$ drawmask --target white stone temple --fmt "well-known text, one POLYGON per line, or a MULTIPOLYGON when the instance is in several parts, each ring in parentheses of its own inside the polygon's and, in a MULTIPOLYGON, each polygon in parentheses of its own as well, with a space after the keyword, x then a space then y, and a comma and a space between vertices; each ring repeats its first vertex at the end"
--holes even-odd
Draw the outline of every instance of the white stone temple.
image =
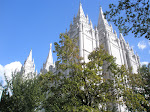
MULTIPOLYGON (((131 72, 136 73, 137 73, 137 69, 139 68, 140 62, 139 57, 136 53, 135 55, 134 52, 132 48, 130 47, 128 42, 126 42, 122 34, 120 32, 119 39, 115 30, 113 30, 112 25, 109 25, 107 21, 104 17, 104 16, 101 6, 100 8, 98 22, 97 27, 96 25, 94 29, 91 20, 89 21, 88 15, 85 16, 82 6, 82 4, 80 3, 78 12, 76 18, 74 15, 73 22, 74 23, 71 22, 69 31, 65 33, 71 38, 75 38, 79 37, 79 39, 78 43, 80 52, 80 56, 83 57, 85 62, 89 62, 88 57, 89 53, 93 51, 96 47, 99 47, 99 45, 103 44, 104 48, 108 51, 109 54, 115 57, 116 57, 116 63, 121 66, 121 65, 125 65, 127 69, 132 67, 133 71, 131 72)), ((50 48, 48 56, 45 63, 44 62, 43 67, 39 72, 44 74, 50 71, 54 72, 55 70, 55 63, 53 62, 52 49, 52 44, 50 44, 50 48)), ((26 75, 30 73, 36 73, 35 71, 35 67, 34 60, 32 60, 32 50, 31 50, 29 55, 23 66, 22 65, 21 73, 23 73, 26 75)))
MULTIPOLYGON (((89 18, 88 15, 85 16, 82 6, 82 4, 80 3, 78 12, 76 18, 74 15, 73 21, 74 22, 70 24, 70 28, 68 32, 65 33, 71 38, 77 38, 78 36, 79 40, 78 43, 80 52, 79 52, 81 57, 83 57, 85 62, 88 62, 88 56, 95 48, 101 46, 99 45, 103 45, 105 50, 107 50, 109 54, 115 57, 116 58, 116 62, 119 66, 124 65, 127 67, 125 68, 131 68, 132 66, 132 71, 133 73, 137 73, 138 67, 139 69, 140 63, 139 57, 136 53, 135 55, 134 52, 132 48, 130 47, 128 42, 126 42, 122 34, 120 32, 119 37, 119 39, 115 30, 114 31, 111 24, 110 26, 105 18, 101 6, 100 8, 98 22, 97 27, 96 25, 94 29, 91 20, 89 22, 89 18)), ((118 108, 120 112, 125 112, 128 110, 124 109, 127 107, 124 105, 119 105, 118 108)), ((105 71, 105 68, 104 69, 105 71)))
MULTIPOLYGON (((74 23, 71 22, 69 31, 67 32, 66 30, 66 34, 71 38, 79 38, 78 43, 80 52, 79 53, 82 58, 83 56, 84 61, 86 62, 90 61, 88 59, 88 55, 97 47, 98 47, 103 44, 105 50, 107 50, 109 54, 115 57, 116 58, 116 62, 119 66, 124 65, 127 67, 125 68, 131 68, 132 66, 133 71, 131 72, 136 73, 137 73, 137 69, 139 68, 140 64, 139 56, 138 55, 134 53, 133 49, 130 47, 128 42, 126 42, 122 34, 120 32, 119 37, 119 39, 115 30, 113 30, 112 25, 109 25, 107 21, 104 17, 104 16, 101 6, 100 8, 98 22, 97 27, 96 25, 94 29, 91 20, 89 21, 88 15, 85 16, 82 6, 82 4, 80 3, 78 12, 76 18, 74 15, 73 22, 74 23)), ((33 60, 32 58, 32 49, 27 59, 21 69, 21 73, 26 77, 28 77, 29 74, 37 74, 37 72, 35 70, 34 58, 33 60)), ((53 62, 52 49, 52 44, 50 44, 50 49, 46 61, 43 65, 43 67, 40 71, 40 74, 44 74, 50 71, 54 72, 55 70, 55 63, 53 62)), ((125 109, 125 107, 120 107, 123 109, 120 109, 121 111, 125 109)))
POLYGON ((82 4, 80 3, 78 12, 76 17, 73 18, 73 23, 70 24, 70 28, 68 32, 67 33, 70 38, 75 38, 79 37, 79 41, 78 41, 80 53, 80 56, 83 57, 85 62, 88 62, 88 57, 89 53, 93 51, 96 47, 99 47, 99 45, 103 44, 104 48, 108 51, 109 54, 115 57, 116 57, 116 63, 119 65, 125 65, 127 69, 128 68, 133 68, 133 73, 136 73, 138 68, 140 64, 139 56, 136 54, 134 54, 133 50, 125 40, 121 33, 120 34, 118 39, 117 34, 115 30, 113 30, 112 25, 109 25, 107 21, 104 17, 104 16, 101 6, 100 9, 98 23, 96 27, 94 29, 91 20, 89 22, 88 14, 86 17, 82 8, 82 4))
MULTIPOLYGON (((66 30, 66 34, 71 38, 75 38, 79 37, 79 39, 78 43, 80 52, 80 56, 83 57, 85 62, 89 62, 88 57, 89 53, 93 51, 96 47, 99 47, 99 45, 103 44, 104 48, 108 51, 109 54, 115 57, 116 57, 116 63, 121 66, 121 65, 125 65, 127 69, 128 68, 133 68, 133 73, 137 73, 137 69, 139 68, 140 62, 139 57, 136 53, 135 55, 134 52, 132 48, 130 47, 128 42, 126 42, 122 34, 120 32, 119 39, 115 30, 113 30, 112 25, 109 25, 107 21, 104 17, 104 16, 101 6, 100 8, 98 22, 97 27, 96 25, 94 29, 91 20, 89 21, 88 15, 85 16, 82 6, 82 4, 80 3, 78 12, 76 18, 74 15, 73 22, 74 23, 71 22, 69 31, 67 32, 66 30)), ((32 58, 32 50, 31 50, 29 55, 23 66, 22 65, 21 73, 25 74, 25 76, 28 74, 35 73, 35 66, 34 61, 32 58)), ((43 67, 40 71, 40 73, 44 73, 44 74, 50 71, 55 71, 55 63, 53 62, 52 49, 52 44, 50 44, 50 48, 48 56, 45 63, 44 62, 43 67)))
POLYGON ((26 59, 23 66, 22 64, 21 73, 22 74, 24 78, 34 78, 32 77, 37 75, 37 71, 35 71, 35 68, 34 59, 32 59, 32 48, 31 50, 28 57, 27 56, 27 61, 26 59))

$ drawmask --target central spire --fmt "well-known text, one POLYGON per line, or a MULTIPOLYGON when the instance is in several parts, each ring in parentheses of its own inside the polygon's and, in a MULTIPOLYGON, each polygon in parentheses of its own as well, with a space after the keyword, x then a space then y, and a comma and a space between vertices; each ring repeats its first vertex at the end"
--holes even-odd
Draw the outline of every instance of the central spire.
POLYGON ((104 24, 108 25, 108 23, 104 16, 102 9, 102 7, 100 7, 99 13, 98 26, 103 25, 101 24, 106 25, 104 24))
POLYGON ((85 17, 85 16, 82 6, 81 2, 80 1, 79 8, 77 15, 79 17, 83 17, 81 16, 85 17))

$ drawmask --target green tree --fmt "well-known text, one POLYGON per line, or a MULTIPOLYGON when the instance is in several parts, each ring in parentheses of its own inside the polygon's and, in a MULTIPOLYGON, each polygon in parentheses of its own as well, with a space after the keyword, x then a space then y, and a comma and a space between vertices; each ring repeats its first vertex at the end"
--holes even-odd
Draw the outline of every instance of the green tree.
POLYGON ((39 83, 40 84, 37 77, 30 79, 24 79, 21 74, 15 74, 17 75, 12 75, 12 79, 11 81, 7 81, 7 85, 5 87, 2 97, 2 101, 0 103, 0 110, 3 112, 32 112, 38 110, 40 108, 40 104, 42 100, 43 97, 43 93, 42 95, 39 83))
POLYGON ((46 112, 53 111, 65 112, 67 111, 100 112, 98 111, 109 112, 118 112, 118 105, 125 105, 129 111, 145 111, 149 109, 148 105, 149 97, 149 74, 150 66, 148 66, 141 68, 139 74, 132 74, 131 70, 126 69, 124 65, 120 67, 115 63, 115 59, 113 56, 109 55, 107 51, 101 46, 90 53, 88 57, 89 61, 85 63, 82 57, 79 56, 79 49, 77 43, 77 39, 70 39, 67 35, 61 34, 59 43, 55 43, 55 52, 57 53, 56 72, 49 72, 46 74, 42 74, 38 77, 35 77, 31 79, 24 79, 22 75, 18 74, 13 76, 11 81, 7 81, 7 85, 5 87, 2 98, 2 102, 0 102, 0 107, 1 111, 6 112, 31 112, 40 110, 44 108, 46 112), (8 88, 11 92, 11 96, 9 93, 8 88))
MULTIPOLYGON (((150 103, 150 62, 148 65, 144 65, 140 68, 139 73, 142 78, 140 79, 142 80, 141 91, 136 91, 138 92, 145 97, 146 100, 150 103)), ((149 105, 144 104, 141 106, 145 107, 149 112, 150 110, 150 104, 149 105)))
POLYGON ((70 39, 67 35, 61 34, 59 44, 55 42, 55 53, 56 51, 58 58, 57 56, 58 61, 56 63, 56 73, 54 74, 47 73, 49 74, 41 76, 47 80, 50 80, 50 84, 48 84, 49 88, 49 92, 48 97, 45 103, 45 107, 48 112, 49 110, 56 111, 99 111, 98 107, 100 102, 103 102, 102 109, 104 109, 106 104, 107 100, 112 100, 107 98, 108 96, 113 95, 109 92, 108 94, 104 94, 104 91, 109 91, 110 86, 108 86, 108 83, 113 83, 110 81, 105 81, 102 77, 102 68, 103 62, 104 60, 110 62, 108 63, 112 63, 113 59, 113 57, 109 55, 106 51, 102 50, 98 53, 99 48, 94 51, 89 57, 90 60, 93 60, 88 63, 84 63, 81 57, 79 57, 79 49, 77 45, 77 39, 70 39), (97 57, 97 63, 93 58, 93 56, 97 57), (103 89, 101 89, 105 87, 103 86, 107 86, 107 88, 103 89))
POLYGON ((150 11, 149 7, 150 1, 148 0, 118 0, 118 4, 110 4, 109 6, 110 10, 105 13, 106 14, 106 18, 110 21, 114 22, 114 23, 124 35, 126 35, 131 31, 135 36, 136 37, 140 37, 144 36, 146 38, 150 40, 150 11))
POLYGON ((52 111, 60 111, 64 112, 69 111, 90 111, 88 112, 95 111, 93 112, 100 111, 115 112, 118 110, 117 106, 118 104, 122 105, 124 103, 129 110, 137 111, 135 110, 144 110, 144 108, 140 106, 140 101, 145 101, 144 97, 141 96, 128 87, 127 81, 127 77, 130 72, 123 66, 120 69, 115 63, 115 59, 105 51, 103 47, 97 48, 88 56, 89 62, 85 63, 81 57, 79 57, 79 49, 77 45, 77 39, 70 39, 67 35, 61 34, 59 44, 55 42, 55 51, 57 54, 56 71, 55 73, 49 73, 40 76, 41 78, 42 85, 46 85, 43 89, 47 94, 47 98, 43 103, 43 107, 47 111, 51 110, 52 111))
POLYGON ((140 68, 139 67, 139 72, 136 74, 134 74, 128 73, 127 78, 128 83, 128 87, 126 87, 126 91, 127 90, 124 95, 126 100, 128 100, 127 105, 129 109, 129 110, 133 111, 134 109, 134 111, 139 110, 137 111, 142 111, 142 109, 147 109, 145 110, 150 111, 150 103, 149 105, 150 99, 150 64, 146 65, 148 66, 144 65, 140 68), (132 101, 134 105, 130 105, 132 101))
POLYGON ((0 111, 2 112, 6 112, 12 110, 9 108, 11 108, 10 104, 11 106, 10 94, 8 92, 8 88, 4 87, 4 88, 1 101, 0 104, 0 111))
POLYGON ((131 70, 126 69, 125 66, 122 66, 119 70, 118 68, 116 75, 118 75, 118 78, 116 79, 119 91, 119 96, 121 96, 121 100, 123 100, 123 102, 126 107, 129 111, 133 111, 133 112, 137 111, 141 112, 139 111, 144 111, 148 110, 142 105, 148 105, 148 101, 146 101, 145 96, 144 97, 141 93, 143 90, 143 83, 142 76, 139 74, 133 74, 131 70))

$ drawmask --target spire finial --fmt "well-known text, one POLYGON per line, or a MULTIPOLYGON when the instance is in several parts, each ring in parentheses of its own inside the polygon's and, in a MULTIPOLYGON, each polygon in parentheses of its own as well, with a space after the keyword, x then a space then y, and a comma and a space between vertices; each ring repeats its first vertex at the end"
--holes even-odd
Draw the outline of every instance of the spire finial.
POLYGON ((101 6, 100 1, 99 3, 99 9, 101 6))
POLYGON ((82 6, 81 2, 80 1, 79 8, 77 16, 80 17, 84 16, 85 17, 82 6))
POLYGON ((31 49, 29 55, 27 59, 28 60, 32 61, 32 47, 31 49))
POLYGON ((99 8, 99 13, 98 26, 102 25, 100 24, 107 25, 108 25, 108 23, 104 16, 102 9, 102 7, 99 8))

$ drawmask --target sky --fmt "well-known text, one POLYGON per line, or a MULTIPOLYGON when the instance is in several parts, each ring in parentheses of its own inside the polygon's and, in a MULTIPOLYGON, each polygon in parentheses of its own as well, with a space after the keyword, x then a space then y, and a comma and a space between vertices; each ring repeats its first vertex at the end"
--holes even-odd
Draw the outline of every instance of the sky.
MULTIPOLYGON (((31 49, 32 49, 33 55, 34 60, 37 71, 39 72, 45 62, 48 55, 50 43, 53 44, 52 48, 54 51, 54 42, 59 42, 59 34, 64 32, 68 29, 70 24, 73 20, 74 14, 76 17, 78 10, 79 6, 79 2, 81 1, 82 5, 85 15, 89 14, 88 15, 94 25, 97 25, 98 21, 99 11, 99 7, 101 6, 104 12, 108 10, 109 4, 114 2, 116 4, 117 0, 0 0, 0 78, 3 79, 4 72, 13 71, 16 67, 19 72, 21 66, 24 62, 28 56, 31 49)), ((130 46, 133 47, 134 51, 138 53, 141 63, 147 64, 150 60, 150 41, 142 37, 140 38, 134 38, 133 34, 129 33, 129 35, 124 37, 126 41, 128 41, 130 46)), ((109 22, 117 32, 119 37, 119 32, 113 23, 109 22)), ((53 54, 54 62, 57 59, 56 54, 53 54)), ((7 74, 10 76, 10 73, 7 74)))

